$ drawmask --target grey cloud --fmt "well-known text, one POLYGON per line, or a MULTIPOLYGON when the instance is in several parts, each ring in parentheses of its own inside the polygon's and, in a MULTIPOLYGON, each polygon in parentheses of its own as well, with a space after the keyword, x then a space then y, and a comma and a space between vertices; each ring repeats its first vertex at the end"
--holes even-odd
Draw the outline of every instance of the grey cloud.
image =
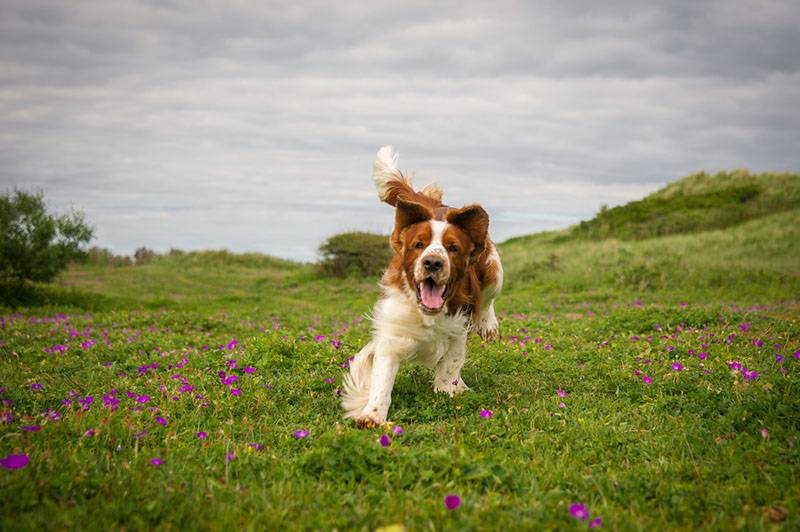
POLYGON ((0 186, 41 187, 56 206, 82 206, 98 225, 98 242, 126 252, 136 245, 252 249, 308 259, 324 236, 343 229, 388 230, 392 211, 378 203, 368 175, 376 148, 390 142, 400 147, 402 169, 417 172, 416 183, 439 180, 451 204, 483 201, 495 216, 492 229, 495 238, 565 225, 592 215, 602 203, 615 204, 638 198, 673 178, 701 169, 749 167, 755 170, 799 168, 800 86, 798 12, 789 1, 746 5, 733 2, 669 2, 645 7, 636 2, 448 3, 358 3, 281 5, 269 3, 102 2, 83 4, 8 1, 0 25, 0 186))

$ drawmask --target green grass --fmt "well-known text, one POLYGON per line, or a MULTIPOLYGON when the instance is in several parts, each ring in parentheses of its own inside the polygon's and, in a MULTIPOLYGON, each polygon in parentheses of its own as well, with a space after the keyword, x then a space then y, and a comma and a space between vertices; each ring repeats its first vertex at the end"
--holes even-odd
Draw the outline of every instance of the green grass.
MULTIPOLYGON (((429 369, 403 366, 397 380, 389 417, 405 430, 385 448, 377 440, 390 429, 359 430, 343 420, 336 395, 344 371, 340 366, 369 339, 368 314, 377 294, 376 278, 322 279, 311 266, 254 255, 244 257, 222 252, 168 255, 142 267, 75 266, 53 286, 36 285, 2 293, 6 307, 0 327, 0 384, 8 423, 0 424, 0 456, 27 453, 31 464, 20 470, 0 469, 0 529, 372 529, 399 523, 411 530, 586 529, 569 512, 569 504, 580 502, 609 529, 797 529, 800 525, 800 396, 800 316, 797 299, 800 292, 800 212, 790 208, 713 230, 648 239, 587 241, 568 230, 515 239, 500 246, 509 286, 498 302, 502 339, 487 345, 471 338, 463 377, 473 390, 453 399, 433 393, 429 369), (459 494, 462 506, 449 512, 442 502, 446 494, 459 494), (730 369, 734 361, 759 374, 753 381, 730 369), (120 402, 116 411, 103 403, 113 389, 120 402), (219 370, 239 377, 229 386, 220 383, 219 370), (300 428, 310 432, 303 440, 292 436, 300 428), (79 401, 94 398, 85 412, 79 401)), ((708 192, 709 185, 700 179, 691 189, 708 192)))

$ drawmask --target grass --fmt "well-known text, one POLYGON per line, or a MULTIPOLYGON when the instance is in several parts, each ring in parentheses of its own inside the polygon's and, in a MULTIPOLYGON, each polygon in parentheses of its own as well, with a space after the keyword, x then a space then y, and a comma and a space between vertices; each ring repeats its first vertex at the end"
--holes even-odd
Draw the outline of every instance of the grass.
POLYGON ((396 435, 391 428, 359 431, 342 419, 336 393, 347 361, 369 338, 368 313, 377 293, 374 278, 322 279, 311 266, 261 257, 213 253, 166 256, 147 265, 123 267, 78 266, 65 273, 56 287, 30 286, 16 297, 34 304, 16 309, 8 298, 0 327, 0 373, 3 398, 0 455, 27 454, 31 463, 19 470, 0 469, 0 528, 251 529, 373 529, 397 524, 415 529, 585 529, 589 523, 570 516, 569 505, 581 502, 610 529, 797 529, 800 525, 800 362, 798 210, 788 209, 715 230, 648 239, 588 241, 565 231, 514 239, 500 246, 509 287, 498 302, 502 339, 486 345, 473 338, 463 376, 473 390, 454 399, 433 394, 429 370, 412 366, 400 369, 389 417, 405 432, 396 435), (449 511, 442 502, 449 493, 460 496, 461 506, 449 511), (378 443, 384 433, 392 437, 389 447, 378 443))

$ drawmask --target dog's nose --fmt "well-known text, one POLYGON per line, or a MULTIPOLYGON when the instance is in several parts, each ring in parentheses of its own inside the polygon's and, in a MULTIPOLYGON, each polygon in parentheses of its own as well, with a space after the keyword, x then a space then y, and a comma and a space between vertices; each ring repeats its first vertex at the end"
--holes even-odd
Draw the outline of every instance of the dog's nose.
POLYGON ((438 258, 428 257, 423 260, 423 265, 426 270, 430 272, 435 272, 441 269, 443 265, 443 260, 438 258))

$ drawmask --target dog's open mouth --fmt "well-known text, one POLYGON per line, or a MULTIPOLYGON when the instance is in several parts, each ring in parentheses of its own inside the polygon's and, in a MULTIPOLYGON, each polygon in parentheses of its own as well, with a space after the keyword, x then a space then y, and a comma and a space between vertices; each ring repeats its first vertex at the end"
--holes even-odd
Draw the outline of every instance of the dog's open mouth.
POLYGON ((434 314, 439 312, 443 309, 448 289, 446 285, 436 285, 432 278, 427 278, 417 285, 417 301, 423 311, 427 313, 434 314))

